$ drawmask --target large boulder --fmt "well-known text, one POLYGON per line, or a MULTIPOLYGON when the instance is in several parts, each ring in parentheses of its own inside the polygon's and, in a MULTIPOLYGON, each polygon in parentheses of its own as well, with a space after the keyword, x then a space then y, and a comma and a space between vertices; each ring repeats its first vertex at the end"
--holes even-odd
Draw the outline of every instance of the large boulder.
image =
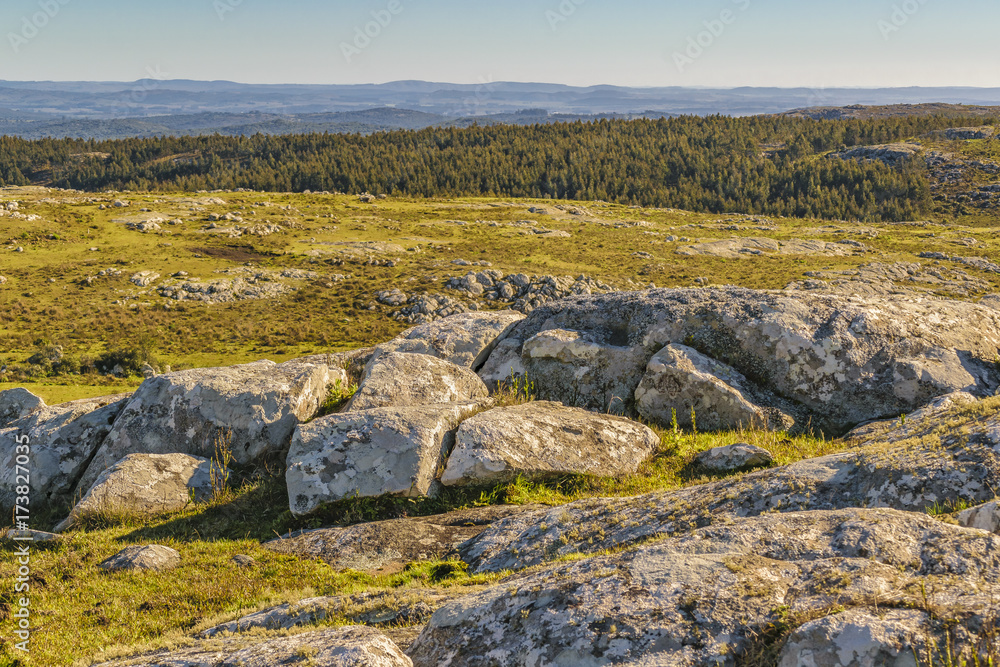
POLYGON ((42 408, 46 405, 43 399, 22 388, 16 388, 0 392, 0 428, 5 427, 11 423, 42 408))
POLYGON ((541 397, 571 395, 575 387, 579 395, 572 404, 608 410, 614 397, 628 405, 652 356, 668 345, 681 344, 736 370, 765 395, 769 393, 790 402, 817 429, 836 436, 861 423, 911 412, 936 397, 958 391, 991 396, 1000 384, 1000 373, 994 361, 1000 346, 1000 311, 975 304, 925 296, 905 295, 855 297, 796 291, 760 291, 729 287, 714 289, 665 289, 568 298, 540 307, 498 342, 497 350, 504 358, 488 359, 485 368, 508 368, 516 355, 523 363, 529 380, 534 382, 541 397), (542 346, 536 336, 557 331, 574 333, 552 333, 542 346), (579 373, 587 382, 572 384, 573 373, 579 373))
POLYGON ((56 531, 64 531, 85 515, 103 512, 119 512, 148 515, 182 509, 192 502, 210 499, 213 493, 213 484, 222 485, 229 473, 208 459, 181 454, 131 454, 104 471, 73 509, 69 517, 57 526, 56 531))
POLYGON ((339 571, 349 569, 380 575, 391 574, 402 570, 409 563, 434 560, 444 560, 457 554, 458 546, 482 532, 490 525, 504 518, 538 508, 538 506, 489 506, 427 517, 412 517, 365 523, 347 527, 334 527, 303 531, 265 543, 264 547, 274 552, 296 556, 308 560, 320 559, 339 571))
POLYGON ((470 369, 424 354, 388 353, 374 360, 357 392, 344 408, 344 412, 385 407, 406 407, 478 400, 487 398, 489 393, 479 376, 470 369))
POLYGON ((462 558, 476 573, 518 570, 571 554, 595 553, 659 537, 682 534, 693 528, 771 512, 887 507, 918 513, 962 499, 974 505, 992 501, 1000 484, 1000 397, 957 407, 916 419, 908 418, 903 426, 849 451, 673 491, 658 492, 632 498, 581 500, 547 511, 528 512, 501 520, 461 547, 462 558))
POLYGON ((59 405, 39 407, 0 430, 0 508, 10 508, 14 502, 17 484, 17 459, 25 436, 30 450, 29 460, 31 497, 32 504, 50 504, 68 500, 90 460, 112 428, 112 423, 128 401, 127 394, 75 401, 59 405))
POLYGON ((209 458, 216 456, 216 446, 220 441, 228 445, 235 463, 245 463, 284 449, 297 425, 315 415, 335 381, 347 382, 346 372, 320 363, 294 361, 279 365, 269 360, 231 367, 188 370, 162 375, 146 380, 123 409, 81 480, 80 489, 89 489, 101 473, 130 453, 180 453, 209 458))
POLYGON ((390 352, 415 353, 433 356, 467 368, 477 369, 481 366, 492 351, 496 341, 500 338, 515 324, 524 319, 524 315, 513 311, 494 311, 457 314, 409 329, 390 342, 377 346, 376 357, 390 352))
POLYGON ((454 443, 454 434, 461 421, 479 409, 477 402, 401 408, 384 408, 331 415, 299 426, 292 439, 287 459, 286 478, 291 509, 295 515, 308 514, 325 503, 358 496, 370 497, 388 494, 411 497, 433 495, 438 491, 437 472, 454 443))
MULTIPOLYGON (((892 656, 919 653, 932 642, 945 647, 948 625, 933 623, 934 616, 955 620, 949 643, 954 655, 970 659, 982 629, 996 620, 993 602, 1000 593, 1000 536, 970 531, 921 514, 882 509, 852 509, 767 515, 730 521, 622 552, 555 565, 506 579, 488 590, 448 603, 437 611, 409 652, 417 667, 446 664, 455 667, 484 667, 495 664, 732 666, 777 624, 794 625, 849 609, 880 617, 884 611, 915 610, 919 618, 888 617, 882 626, 866 634, 857 663, 846 659, 842 664, 861 665, 866 654, 892 656), (870 651, 869 641, 879 642, 880 650, 870 651)), ((846 645, 835 638, 848 619, 827 625, 828 646, 846 645)), ((804 629, 800 636, 807 639, 820 633, 804 629)), ((835 663, 802 661, 802 665, 835 663)))
POLYGON ((704 430, 734 430, 742 428, 769 428, 773 430, 785 430, 794 425, 794 419, 774 408, 761 407, 748 392, 752 386, 743 375, 731 367, 708 357, 689 347, 671 343, 655 354, 648 363, 646 372, 634 393, 636 409, 642 417, 655 422, 670 425, 675 418, 679 427, 692 428, 692 411, 695 417, 696 426, 704 430))
POLYGON ((374 629, 362 626, 347 626, 279 637, 241 636, 224 639, 205 639, 183 648, 166 649, 141 657, 121 659, 103 663, 97 667, 268 667, 318 665, 325 667, 412 667, 412 662, 390 639, 374 629))
POLYGON ((541 401, 490 410, 466 420, 457 431, 455 448, 448 459, 441 481, 446 486, 489 484, 510 480, 518 476, 534 479, 570 474, 588 474, 598 476, 618 476, 634 473, 642 463, 656 453, 661 439, 648 427, 621 417, 601 415, 555 403, 541 401))

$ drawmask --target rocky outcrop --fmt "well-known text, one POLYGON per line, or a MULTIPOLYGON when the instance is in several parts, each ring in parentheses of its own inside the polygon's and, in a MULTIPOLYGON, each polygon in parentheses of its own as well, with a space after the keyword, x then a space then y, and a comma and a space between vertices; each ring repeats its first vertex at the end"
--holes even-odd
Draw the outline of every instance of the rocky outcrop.
POLYGON ((770 254, 785 255, 844 256, 867 252, 866 246, 855 241, 833 242, 794 239, 781 241, 762 237, 746 237, 709 241, 680 247, 675 251, 677 255, 692 256, 707 256, 729 258, 743 258, 770 254))
POLYGON ((16 388, 0 392, 0 429, 17 420, 45 407, 45 402, 41 398, 22 388, 16 388))
POLYGON ((328 388, 337 380, 347 384, 346 372, 318 363, 293 361, 278 365, 268 360, 223 368, 187 370, 158 376, 145 381, 134 394, 115 421, 113 427, 81 480, 80 489, 89 489, 101 473, 130 453, 181 454, 213 458, 218 440, 231 447, 234 462, 246 463, 285 448, 298 423, 314 416, 327 396, 328 388))
POLYGON ((172 569, 178 566, 181 561, 181 556, 176 550, 160 545, 135 545, 124 549, 101 562, 99 567, 107 572, 128 571, 151 571, 160 572, 172 569))
POLYGON ((928 640, 934 636, 932 619, 927 612, 916 610, 891 610, 871 611, 860 609, 852 609, 805 623, 790 634, 778 660, 778 667, 798 667, 805 665, 820 667, 851 667, 865 665, 887 665, 901 667, 918 664, 915 657, 922 658, 930 647, 928 640))
POLYGON ((426 354, 468 368, 476 369, 481 366, 492 351, 497 339, 501 337, 515 324, 525 318, 522 314, 511 311, 463 313, 417 326, 408 330, 393 340, 377 347, 376 356, 392 352, 426 354))
POLYGON ((488 398, 489 391, 478 375, 468 368, 424 354, 398 353, 388 353, 377 357, 372 361, 358 390, 345 407, 344 412, 385 407, 406 407, 482 400, 488 398))
POLYGON ((769 627, 831 616, 845 609, 859 614, 830 619, 822 626, 801 626, 782 659, 791 660, 817 646, 857 647, 860 660, 817 664, 876 664, 863 661, 865 654, 911 656, 932 640, 945 647, 944 625, 932 623, 926 608, 957 622, 949 645, 955 655, 970 656, 982 628, 993 622, 993 601, 1000 592, 1000 537, 946 524, 925 515, 882 509, 782 513, 736 520, 619 553, 566 563, 507 579, 488 590, 449 603, 437 611, 409 652, 417 667, 446 664, 457 667, 515 664, 733 665, 769 627), (892 614, 868 632, 880 645, 873 651, 868 643, 849 643, 848 627, 858 628, 862 612, 874 617, 898 610, 913 610, 914 616, 892 614))
POLYGON ((30 449, 30 483, 33 503, 58 503, 68 499, 81 476, 112 427, 113 422, 128 400, 127 396, 119 395, 92 399, 86 399, 49 407, 45 406, 34 408, 28 415, 14 421, 0 431, 0 507, 9 508, 14 503, 17 477, 16 462, 21 442, 27 436, 30 449))
POLYGON ((860 146, 836 153, 831 153, 829 157, 847 160, 870 161, 878 161, 890 166, 895 166, 915 157, 923 150, 921 145, 913 143, 896 143, 882 145, 860 146))
POLYGON ((594 553, 659 537, 682 534, 694 528, 772 512, 836 510, 853 507, 886 507, 919 513, 961 499, 973 505, 992 501, 1000 482, 1000 397, 928 415, 925 419, 908 419, 900 432, 873 436, 872 442, 857 449, 675 491, 660 492, 631 498, 582 500, 547 511, 525 513, 500 521, 460 548, 463 560, 476 572, 518 570, 569 554, 594 553))
POLYGON ((603 476, 616 476, 634 473, 640 465, 658 450, 661 439, 646 426, 623 418, 601 415, 544 401, 494 409, 468 419, 458 428, 455 446, 440 481, 447 487, 498 483, 522 476, 528 480, 570 474, 587 474, 603 476))
POLYGON ((207 459, 181 454, 131 454, 104 471, 73 509, 69 517, 57 526, 57 532, 64 530, 86 515, 103 512, 120 512, 128 514, 150 515, 182 509, 193 501, 203 501, 212 497, 214 480, 220 487, 229 474, 216 465, 213 480, 213 463, 207 459))
POLYGON ((461 421, 480 408, 476 402, 402 408, 384 408, 331 415, 299 426, 292 439, 287 459, 286 478, 291 509, 295 515, 309 514, 324 503, 351 497, 391 495, 408 496, 428 496, 438 491, 437 471, 454 445, 454 434, 461 421))
POLYGON ((103 663, 97 667, 269 667, 315 665, 326 667, 412 667, 412 662, 390 639, 373 629, 361 626, 348 626, 300 634, 267 638, 257 636, 202 640, 184 648, 168 649, 145 656, 103 663))
POLYGON ((993 361, 1000 346, 1000 312, 970 303, 920 296, 852 297, 804 292, 768 292, 734 288, 660 290, 569 298, 536 310, 505 337, 484 367, 492 372, 520 365, 540 396, 606 412, 630 411, 629 403, 652 356, 669 344, 682 344, 741 373, 763 395, 768 392, 794 406, 818 430, 837 435, 860 423, 913 411, 937 396, 959 391, 991 396, 1000 383, 1000 375, 993 361))

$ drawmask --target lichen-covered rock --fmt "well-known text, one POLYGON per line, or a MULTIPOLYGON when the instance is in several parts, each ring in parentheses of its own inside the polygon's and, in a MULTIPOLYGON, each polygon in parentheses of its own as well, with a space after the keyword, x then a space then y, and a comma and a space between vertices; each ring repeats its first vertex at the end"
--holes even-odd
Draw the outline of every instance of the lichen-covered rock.
POLYGON ((374 574, 390 574, 400 571, 409 563, 432 560, 443 560, 455 555, 459 545, 482 532, 490 525, 504 518, 538 508, 538 506, 490 506, 427 517, 412 517, 360 524, 344 528, 336 527, 302 531, 264 544, 269 550, 310 560, 321 559, 337 570, 351 569, 374 574))
MULTIPOLYGON (((73 509, 69 517, 57 526, 56 531, 64 531, 85 515, 106 511, 116 511, 149 515, 182 509, 193 501, 202 501, 211 497, 213 492, 213 462, 207 459, 181 454, 131 454, 104 471, 73 509)), ((222 484, 228 473, 215 465, 216 483, 222 484)))
POLYGON ((324 667, 412 667, 412 662, 390 639, 374 629, 361 626, 348 626, 306 633, 268 638, 257 636, 243 636, 220 639, 203 639, 188 647, 163 650, 149 655, 103 663, 97 667, 267 667, 317 665, 324 667))
POLYGON ((36 411, 46 406, 43 399, 22 388, 16 388, 0 392, 0 428, 5 427, 11 423, 36 411))
POLYGON ((645 374, 635 391, 635 403, 638 413, 646 419, 669 425, 675 416, 679 427, 692 428, 692 410, 700 430, 735 430, 741 428, 770 428, 774 430, 785 430, 794 425, 794 419, 773 408, 761 408, 746 391, 751 385, 743 375, 731 367, 714 360, 687 346, 670 344, 655 354, 649 362, 645 374))
POLYGON ((682 534, 697 527, 763 513, 808 510, 832 510, 851 507, 887 507, 919 513, 959 498, 974 504, 992 501, 1000 480, 1000 397, 953 408, 948 412, 917 421, 907 420, 907 427, 913 429, 906 439, 893 443, 876 441, 858 449, 674 491, 659 492, 631 498, 582 500, 545 511, 529 512, 500 521, 461 547, 462 558, 476 573, 517 570, 571 554, 597 552, 661 536, 682 534))
MULTIPOLYGON (((526 371, 542 397, 578 389, 577 403, 606 410, 611 396, 631 398, 651 357, 668 344, 683 344, 738 371, 764 393, 788 400, 815 429, 837 436, 860 423, 912 412, 936 397, 962 390, 980 396, 992 395, 1000 384, 1000 373, 993 361, 1000 347, 1000 311, 966 302, 917 295, 882 295, 848 296, 795 291, 760 291, 729 287, 708 289, 660 289, 604 295, 571 297, 538 308, 504 337, 521 344, 526 371), (557 330, 575 332, 573 341, 560 333, 544 345, 525 344, 540 334, 557 330), (584 381, 572 384, 575 371, 584 381)), ((505 358, 511 355, 512 344, 503 346, 505 358)))
POLYGON ((473 401, 487 398, 489 394, 487 387, 472 370, 425 354, 387 353, 373 360, 359 389, 344 408, 344 412, 385 407, 403 407, 473 401))
MULTIPOLYGON (((954 654, 969 658, 980 629, 996 620, 993 601, 1000 592, 1000 537, 950 525, 921 514, 893 510, 848 510, 775 514, 735 520, 615 554, 585 559, 511 577, 487 590, 449 603, 437 611, 409 652, 417 667, 447 664, 453 667, 526 664, 731 666, 770 625, 832 614, 841 609, 864 611, 875 617, 880 610, 935 608, 956 621, 951 644, 954 654)), ((876 642, 884 637, 887 656, 897 647, 903 653, 914 643, 889 621, 874 633, 876 642)), ((929 629, 928 637, 944 647, 943 624, 929 629)), ((831 623, 829 635, 843 647, 847 638, 831 623)))
POLYGON ((357 496, 370 497, 388 494, 413 497, 432 495, 438 491, 437 470, 454 444, 454 435, 461 421, 478 409, 478 404, 466 403, 400 408, 383 408, 330 415, 299 426, 295 431, 287 458, 286 478, 291 509, 295 515, 309 514, 324 503, 357 496))
POLYGON ((770 466, 773 462, 773 456, 765 449, 746 443, 739 443, 732 445, 713 448, 700 453, 696 458, 696 462, 703 467, 716 472, 729 472, 752 468, 770 466))
POLYGON ((486 411, 463 422, 456 435, 456 444, 440 480, 446 487, 496 483, 520 476, 533 479, 569 474, 587 474, 599 476, 617 476, 634 473, 642 463, 656 452, 660 444, 660 438, 648 427, 624 418, 597 414, 551 402, 540 401, 486 411))
POLYGON ((903 667, 916 667, 918 658, 924 658, 929 638, 933 636, 931 620, 925 612, 914 610, 884 610, 878 613, 855 609, 842 612, 806 623, 792 633, 781 652, 778 667, 866 667, 870 666, 903 667))
POLYGON ((102 472, 130 453, 180 453, 213 458, 218 440, 228 441, 235 462, 246 463, 285 448, 298 423, 314 416, 327 396, 328 388, 337 380, 347 383, 346 372, 321 364, 295 360, 280 365, 267 361, 229 367, 180 371, 151 378, 142 384, 122 411, 81 480, 80 489, 89 489, 102 472))
POLYGON ((136 545, 127 547, 116 554, 106 559, 99 564, 100 568, 109 572, 126 571, 154 571, 159 572, 169 570, 178 566, 181 561, 181 555, 176 550, 160 545, 136 545))
POLYGON ((994 501, 981 505, 959 512, 956 517, 958 524, 965 527, 974 528, 996 533, 1000 531, 1000 501, 994 501))
POLYGON ((496 341, 501 337, 515 324, 525 318, 523 314, 512 311, 464 313, 454 315, 409 329, 393 340, 377 347, 376 356, 390 352, 415 353, 433 356, 463 367, 476 369, 482 365, 493 350, 496 341))
POLYGON ((18 448, 27 436, 30 449, 30 481, 32 502, 40 504, 57 503, 68 500, 90 460, 112 428, 112 423, 128 400, 127 394, 107 397, 81 400, 54 406, 41 406, 0 430, 0 508, 10 508, 15 500, 18 448))

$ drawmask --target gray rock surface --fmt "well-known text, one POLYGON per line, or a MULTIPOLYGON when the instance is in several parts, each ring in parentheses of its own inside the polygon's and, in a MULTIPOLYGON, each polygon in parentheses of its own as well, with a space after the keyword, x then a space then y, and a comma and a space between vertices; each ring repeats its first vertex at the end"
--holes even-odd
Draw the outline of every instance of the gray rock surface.
POLYGON ((731 472, 749 468, 764 467, 773 464, 773 456, 765 449, 745 443, 739 443, 732 445, 713 448, 700 453, 695 460, 700 466, 716 472, 731 472))
POLYGON ((837 435, 862 422, 909 413, 938 396, 958 391, 991 396, 1000 382, 993 359, 1000 346, 1000 311, 974 304, 925 296, 845 296, 796 291, 760 291, 732 288, 659 290, 570 298, 537 309, 505 337, 523 346, 503 345, 504 358, 488 361, 489 368, 506 368, 512 356, 520 352, 528 378, 537 384, 539 396, 606 411, 614 398, 633 395, 651 357, 668 344, 683 344, 735 369, 763 391, 790 401, 817 430, 837 435), (547 331, 549 340, 525 343, 547 331), (553 330, 575 332, 575 341, 553 330))
POLYGON ((454 434, 461 421, 479 408, 477 403, 466 403, 402 408, 384 408, 331 415, 299 426, 295 431, 287 458, 286 478, 291 509, 295 515, 309 514, 324 503, 357 496, 368 497, 388 494, 413 497, 434 494, 438 491, 437 472, 454 444, 454 434))
POLYGON ((634 392, 636 409, 642 417, 663 424, 671 424, 675 414, 678 425, 684 428, 692 428, 691 414, 694 409, 697 427, 702 430, 736 430, 740 428, 770 428, 774 430, 786 430, 795 424, 794 418, 774 408, 761 407, 748 392, 753 385, 740 373, 731 367, 704 355, 686 345, 670 344, 655 354, 648 363, 645 374, 634 392))
POLYGON ((99 567, 109 572, 126 571, 154 571, 159 572, 169 570, 178 566, 181 561, 181 555, 176 550, 160 545, 150 545, 142 546, 136 545, 127 547, 116 554, 106 559, 100 563, 99 567))
MULTIPOLYGON (((736 665, 735 657, 749 648, 752 640, 782 618, 824 617, 839 609, 864 611, 935 608, 958 621, 953 654, 969 653, 980 627, 994 617, 992 602, 1000 592, 1000 537, 956 527, 917 513, 853 509, 775 514, 735 520, 623 552, 566 563, 508 578, 491 589, 456 600, 439 609, 409 652, 417 667, 446 664, 456 667, 502 664, 633 665, 736 665)), ((897 627, 883 627, 875 638, 905 654, 910 640, 897 627)), ((831 626, 829 635, 843 647, 845 638, 831 626)), ((930 637, 943 646, 944 636, 932 628, 930 637)), ((918 619, 906 623, 908 627, 921 628, 918 619)))
POLYGON ((325 365, 297 360, 281 364, 265 361, 231 367, 187 370, 158 376, 144 381, 122 411, 81 480, 80 489, 89 489, 102 472, 130 453, 180 453, 209 458, 215 456, 216 441, 228 432, 234 462, 245 463, 284 449, 299 422, 313 417, 327 396, 328 388, 337 380, 347 383, 346 372, 325 365))
POLYGON ((861 161, 879 161, 891 166, 895 166, 917 156, 922 151, 922 146, 915 143, 896 143, 890 144, 855 147, 841 152, 829 154, 830 158, 850 159, 861 161))
POLYGON ((45 402, 41 398, 22 388, 16 388, 0 392, 0 428, 6 427, 10 423, 46 406, 45 402))
POLYGON ((464 421, 457 431, 455 445, 440 481, 447 486, 458 486, 499 483, 520 476, 533 479, 569 474, 587 474, 601 476, 616 476, 634 473, 640 465, 658 450, 661 439, 647 426, 619 417, 601 415, 555 403, 540 401, 486 411, 464 421))
POLYGON ((782 255, 845 256, 864 252, 865 248, 844 243, 794 239, 786 240, 777 240, 760 237, 744 237, 704 242, 680 247, 675 251, 677 255, 692 256, 707 256, 729 258, 742 258, 773 254, 782 255))
POLYGON ((15 495, 19 438, 27 437, 30 448, 30 477, 33 503, 56 503, 68 500, 90 460, 110 431, 112 423, 128 400, 128 395, 118 395, 42 407, 0 429, 0 507, 7 508, 12 506, 15 495))
POLYGON ((493 349, 495 343, 511 326, 524 319, 522 314, 511 311, 463 313, 421 325, 408 330, 390 342, 378 346, 376 355, 393 352, 425 354, 439 358, 457 365, 475 369, 482 365, 493 349))
POLYGON ((425 354, 389 353, 377 357, 372 361, 364 379, 356 393, 344 408, 344 412, 385 407, 401 407, 474 401, 489 398, 488 388, 472 370, 425 354))
POLYGON ((915 654, 922 659, 927 648, 927 638, 933 636, 931 629, 932 623, 927 613, 915 610, 886 610, 878 613, 854 609, 808 622, 795 630, 788 639, 779 657, 779 667, 799 667, 806 665, 817 667, 861 667, 865 666, 916 667, 915 654))
POLYGON ((1000 480, 1000 398, 991 398, 919 420, 908 419, 902 431, 874 437, 872 442, 849 451, 674 491, 653 493, 633 498, 583 500, 549 510, 525 513, 498 522, 461 547, 462 559, 476 572, 517 570, 574 553, 593 553, 662 536, 682 534, 694 528, 770 512, 888 507, 919 513, 959 498, 974 504, 992 501, 1000 480))
POLYGON ((956 519, 959 525, 966 527, 989 531, 995 533, 1000 532, 1000 502, 993 501, 988 503, 967 509, 958 513, 956 519))
POLYGON ((374 629, 361 626, 349 626, 306 633, 268 638, 256 636, 201 640, 188 647, 164 650, 145 656, 102 663, 99 667, 266 667, 291 666, 304 667, 309 664, 325 667, 412 667, 412 662, 390 639, 374 629))
MULTIPOLYGON (((149 515, 183 509, 193 500, 203 501, 213 497, 213 462, 207 459, 181 454, 131 454, 104 471, 73 509, 69 516, 55 529, 59 532, 70 527, 82 516, 103 511, 116 511, 149 515)), ((226 472, 215 466, 217 477, 220 481, 226 478, 226 472)))

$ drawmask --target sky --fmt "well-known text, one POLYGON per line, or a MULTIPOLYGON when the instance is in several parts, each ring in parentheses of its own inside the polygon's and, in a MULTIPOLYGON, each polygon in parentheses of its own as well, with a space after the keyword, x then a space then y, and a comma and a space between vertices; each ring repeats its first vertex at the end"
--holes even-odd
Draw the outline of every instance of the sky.
POLYGON ((129 81, 145 78, 228 80, 249 83, 378 83, 407 79, 459 83, 518 81, 589 85, 742 87, 746 86, 812 87, 1000 86, 1000 43, 995 34, 1000 21, 998 0, 636 0, 80 0, 4 0, 0 5, 0 80, 129 81))

